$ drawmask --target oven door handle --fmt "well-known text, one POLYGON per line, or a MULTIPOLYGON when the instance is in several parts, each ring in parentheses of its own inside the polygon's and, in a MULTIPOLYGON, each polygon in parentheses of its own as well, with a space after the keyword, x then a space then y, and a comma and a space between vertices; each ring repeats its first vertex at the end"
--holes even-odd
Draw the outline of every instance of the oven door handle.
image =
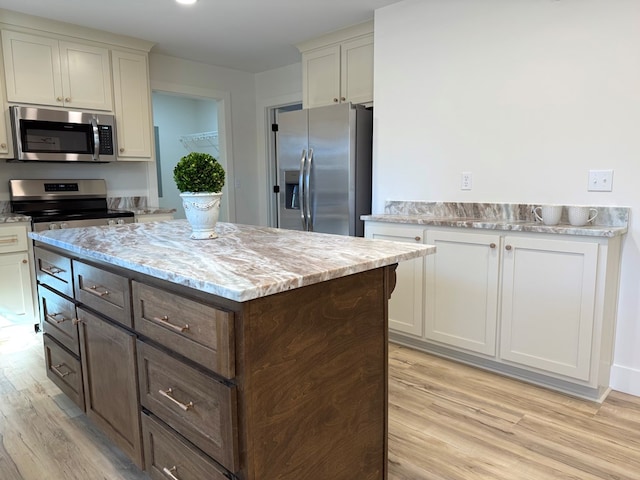
POLYGON ((99 161, 100 157, 100 139, 97 121, 95 116, 91 119, 91 123, 93 134, 93 141, 94 145, 93 158, 94 161, 99 161))

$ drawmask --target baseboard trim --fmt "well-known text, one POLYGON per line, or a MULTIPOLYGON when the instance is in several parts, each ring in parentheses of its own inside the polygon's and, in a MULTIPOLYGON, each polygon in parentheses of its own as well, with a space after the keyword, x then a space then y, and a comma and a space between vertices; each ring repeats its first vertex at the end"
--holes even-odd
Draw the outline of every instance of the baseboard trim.
POLYGON ((610 385, 612 389, 621 392, 636 396, 640 396, 640 370, 613 364, 611 371, 610 385))

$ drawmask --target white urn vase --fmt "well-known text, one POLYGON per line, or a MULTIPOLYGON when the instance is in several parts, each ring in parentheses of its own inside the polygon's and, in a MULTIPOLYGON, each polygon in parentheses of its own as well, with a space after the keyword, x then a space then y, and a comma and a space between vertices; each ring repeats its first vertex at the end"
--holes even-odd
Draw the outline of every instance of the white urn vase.
POLYGON ((214 239, 218 237, 215 231, 215 227, 219 217, 220 206, 222 193, 210 193, 208 192, 196 193, 185 192, 180 194, 187 219, 192 229, 191 239, 214 239))

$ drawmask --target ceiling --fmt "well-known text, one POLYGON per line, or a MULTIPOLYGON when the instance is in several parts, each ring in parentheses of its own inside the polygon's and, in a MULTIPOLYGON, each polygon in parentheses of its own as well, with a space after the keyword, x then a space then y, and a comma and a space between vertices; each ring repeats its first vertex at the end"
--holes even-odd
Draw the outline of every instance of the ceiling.
POLYGON ((256 73, 300 62, 300 56, 295 44, 341 28, 373 19, 375 9, 395 3, 401 0, 200 0, 193 6, 178 5, 171 0, 0 0, 0 8, 144 39, 156 43, 151 52, 175 56, 209 64, 256 73))

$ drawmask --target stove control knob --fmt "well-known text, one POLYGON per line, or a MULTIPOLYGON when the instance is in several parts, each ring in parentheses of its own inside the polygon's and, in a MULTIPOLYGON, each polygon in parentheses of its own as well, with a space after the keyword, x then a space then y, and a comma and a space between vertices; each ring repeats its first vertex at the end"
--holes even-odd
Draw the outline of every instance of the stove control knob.
POLYGON ((117 220, 117 224, 119 225, 123 225, 125 224, 125 220, 121 218, 117 220))
POLYGON ((109 226, 113 226, 117 224, 116 223, 115 220, 110 219, 109 221, 108 219, 108 224, 109 226))
POLYGON ((64 222, 60 224, 59 228, 61 229, 68 228, 68 224, 65 222, 64 222))
POLYGON ((49 230, 53 230, 58 229, 60 228, 58 224, 52 223, 50 224, 49 225, 49 230))

